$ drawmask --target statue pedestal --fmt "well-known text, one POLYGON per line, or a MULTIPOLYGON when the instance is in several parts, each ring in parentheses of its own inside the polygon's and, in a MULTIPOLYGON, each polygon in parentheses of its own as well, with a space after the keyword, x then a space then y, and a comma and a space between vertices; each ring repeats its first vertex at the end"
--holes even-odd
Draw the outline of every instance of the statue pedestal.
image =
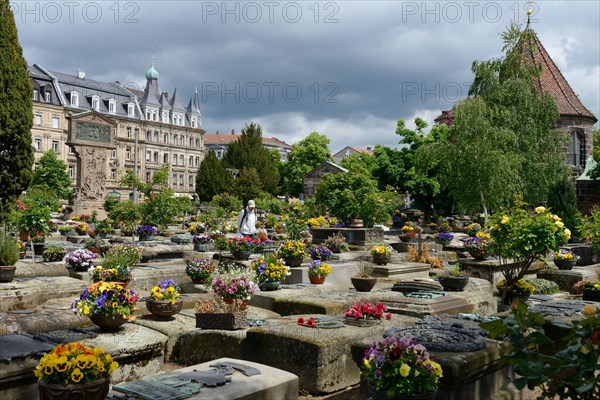
POLYGON ((99 199, 100 200, 91 200, 77 201, 72 205, 73 213, 69 217, 77 215, 91 215, 92 211, 96 210, 98 219, 103 219, 107 218, 107 214, 103 207, 103 200, 99 199))

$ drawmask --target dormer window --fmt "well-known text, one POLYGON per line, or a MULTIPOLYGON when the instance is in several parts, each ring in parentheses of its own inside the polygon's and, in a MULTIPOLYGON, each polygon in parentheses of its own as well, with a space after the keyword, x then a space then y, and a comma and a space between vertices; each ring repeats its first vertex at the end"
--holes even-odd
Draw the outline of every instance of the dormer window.
POLYGON ((192 118, 191 122, 191 126, 192 128, 196 128, 196 118, 192 118))
POLYGON ((78 107, 79 105, 79 99, 78 94, 76 91, 72 91, 74 92, 71 92, 70 103, 70 105, 74 107, 78 107))
POLYGON ((92 109, 96 110, 97 112, 99 109, 99 105, 100 101, 99 97, 94 95, 93 97, 92 95, 92 109))
POLYGON ((39 99, 39 94, 38 90, 34 89, 33 91, 33 95, 32 98, 34 101, 38 101, 39 99))
POLYGON ((162 122, 164 123, 168 123, 169 121, 169 119, 168 112, 163 112, 162 115, 162 122))
POLYGON ((127 112, 128 116, 133 117, 134 115, 134 105, 130 103, 129 103, 127 107, 127 112))
POLYGON ((51 101, 51 93, 50 91, 46 91, 45 94, 45 102, 50 103, 51 101))
POLYGON ((115 113, 116 111, 116 103, 114 99, 109 99, 108 104, 109 113, 115 113))

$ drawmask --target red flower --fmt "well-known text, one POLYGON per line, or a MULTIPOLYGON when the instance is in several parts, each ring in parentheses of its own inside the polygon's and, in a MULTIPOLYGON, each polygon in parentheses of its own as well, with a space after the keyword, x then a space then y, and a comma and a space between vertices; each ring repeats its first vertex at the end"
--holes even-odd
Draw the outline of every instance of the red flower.
POLYGON ((307 327, 313 327, 315 326, 315 322, 312 318, 308 320, 306 324, 307 327))
POLYGON ((303 317, 299 317, 297 321, 297 324, 300 325, 304 325, 304 319, 303 317))
POLYGON ((387 313, 389 314, 386 314, 385 318, 388 320, 391 320, 391 316, 392 318, 391 314, 387 313))

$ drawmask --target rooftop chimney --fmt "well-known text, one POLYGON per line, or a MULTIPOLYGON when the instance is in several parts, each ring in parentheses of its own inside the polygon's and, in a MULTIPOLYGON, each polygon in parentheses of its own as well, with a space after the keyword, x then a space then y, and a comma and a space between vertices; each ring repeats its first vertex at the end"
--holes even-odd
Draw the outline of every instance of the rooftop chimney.
POLYGON ((231 135, 235 135, 235 131, 233 128, 231 131, 231 135))
POLYGON ((220 135, 218 134, 220 133, 218 129, 216 132, 217 135, 220 135))
POLYGON ((86 75, 84 70, 82 69, 78 69, 77 72, 77 77, 80 79, 85 79, 86 75))
POLYGON ((370 151, 372 150, 372 147, 367 147, 366 149, 370 151))

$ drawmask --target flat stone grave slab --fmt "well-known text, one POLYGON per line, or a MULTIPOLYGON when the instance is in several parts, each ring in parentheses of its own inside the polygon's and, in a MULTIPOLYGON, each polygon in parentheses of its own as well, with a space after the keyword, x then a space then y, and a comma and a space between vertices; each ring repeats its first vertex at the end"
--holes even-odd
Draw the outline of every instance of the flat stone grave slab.
MULTIPOLYGON (((466 313, 474 313, 482 315, 491 315, 497 313, 497 300, 493 295, 492 288, 489 282, 481 279, 471 278, 467 286, 464 291, 448 292, 441 290, 430 289, 424 288, 424 291, 404 292, 406 293, 392 291, 388 292, 378 292, 378 300, 383 302, 391 312, 406 315, 417 316, 466 313)), ((430 285, 437 282, 429 280, 430 285)), ((420 281, 416 281, 417 286, 420 281)))
MULTIPOLYGON (((17 260, 16 267, 15 280, 18 282, 27 279, 38 277, 50 277, 63 276, 68 277, 69 273, 65 263, 61 262, 46 263, 42 262, 34 262, 30 259, 17 260)), ((6 284, 0 283, 0 287, 6 284)))
POLYGON ((183 310, 178 317, 178 321, 173 327, 166 324, 151 323, 145 320, 140 319, 136 322, 153 328, 169 336, 168 349, 172 340, 176 340, 171 350, 171 358, 176 359, 185 365, 191 365, 222 357, 243 358, 245 353, 245 342, 248 329, 253 326, 267 324, 270 319, 279 317, 279 314, 260 308, 249 306, 247 317, 250 325, 247 329, 231 330, 202 329, 196 328, 195 310, 183 310))
POLYGON ((542 270, 538 271, 537 276, 540 279, 546 279, 555 282, 561 290, 568 292, 572 292, 574 284, 582 280, 587 279, 596 280, 600 279, 600 266, 595 265, 591 266, 574 267, 572 270, 560 270, 556 268, 542 270))
MULTIPOLYGON (((490 257, 488 260, 480 261, 473 259, 460 259, 460 265, 462 270, 470 274, 471 277, 484 279, 488 281, 493 285, 494 285, 504 278, 502 272, 506 267, 498 260, 490 257)), ((536 260, 525 274, 534 275, 545 268, 545 264, 536 260)))
POLYGON ((78 297, 89 284, 79 280, 64 276, 55 276, 53 277, 39 277, 28 279, 24 279, 14 280, 9 283, 0 283, 0 312, 5 312, 22 309, 31 309, 36 307, 51 299, 56 298, 58 293, 61 297, 68 296, 78 297))
POLYGON ((372 276, 389 278, 390 277, 406 279, 421 278, 426 278, 429 276, 430 264, 407 262, 397 262, 395 263, 389 263, 386 265, 375 266, 372 276))
MULTIPOLYGON (((195 373, 207 373, 214 369, 211 365, 220 364, 228 364, 240 367, 254 369, 250 373, 254 375, 248 376, 236 368, 226 373, 231 381, 214 387, 204 386, 196 393, 187 398, 196 400, 298 400, 299 385, 298 377, 288 372, 257 363, 239 359, 227 358, 220 358, 208 362, 172 371, 167 374, 154 376, 134 383, 141 383, 155 381, 154 385, 160 384, 162 378, 169 382, 181 380, 191 382, 182 386, 183 389, 194 384, 191 380, 195 373)), ((108 400, 119 400, 123 394, 114 388, 109 394, 108 400)), ((148 388, 151 393, 157 390, 155 385, 148 388)), ((164 384, 163 389, 168 385, 164 384)), ((201 375, 198 379, 202 379, 201 375)))
POLYGON ((248 330, 246 342, 246 358, 253 361, 291 372, 299 377, 301 390, 314 394, 335 392, 360 383, 360 370, 352 359, 350 344, 362 338, 382 335, 385 329, 396 324, 408 324, 417 320, 407 316, 393 316, 391 321, 384 320, 378 325, 363 327, 344 325, 341 317, 334 318, 330 316, 313 314, 303 314, 268 320, 269 324, 261 327, 255 327, 248 330), (298 325, 298 320, 301 316, 306 321, 310 318, 327 321, 336 320, 339 327, 329 328, 314 328, 298 325))
POLYGON ((319 244, 324 242, 329 237, 340 232, 346 239, 348 244, 351 244, 363 246, 370 246, 380 244, 384 242, 384 232, 382 229, 370 228, 311 228, 310 231, 312 235, 312 243, 319 244))
POLYGON ((0 334, 20 332, 38 333, 64 329, 78 328, 93 325, 88 317, 75 315, 71 310, 71 304, 74 298, 52 299, 33 309, 15 310, 5 313, 0 313, 0 334))

